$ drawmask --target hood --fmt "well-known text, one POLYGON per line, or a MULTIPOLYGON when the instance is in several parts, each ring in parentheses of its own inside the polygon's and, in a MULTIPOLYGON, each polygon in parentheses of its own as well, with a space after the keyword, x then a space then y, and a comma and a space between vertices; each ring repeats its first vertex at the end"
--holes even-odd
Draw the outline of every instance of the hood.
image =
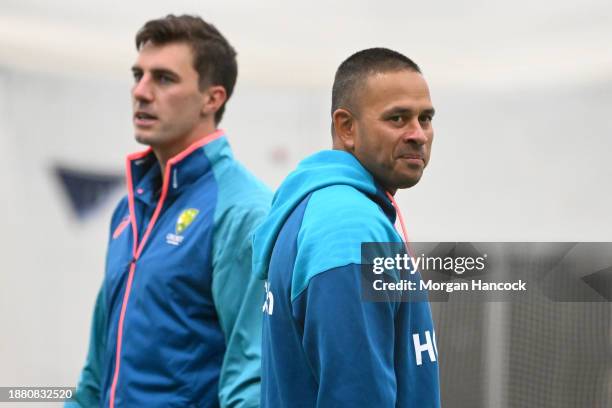
POLYGON ((298 166, 285 180, 274 195, 271 209, 268 216, 255 232, 253 238, 253 271, 259 279, 267 279, 269 264, 273 248, 280 230, 291 213, 308 194, 332 185, 346 185, 351 186, 361 191, 379 204, 390 218, 395 222, 395 211, 385 192, 375 181, 373 177, 354 156, 347 152, 336 150, 326 150, 315 154, 303 160, 298 166))

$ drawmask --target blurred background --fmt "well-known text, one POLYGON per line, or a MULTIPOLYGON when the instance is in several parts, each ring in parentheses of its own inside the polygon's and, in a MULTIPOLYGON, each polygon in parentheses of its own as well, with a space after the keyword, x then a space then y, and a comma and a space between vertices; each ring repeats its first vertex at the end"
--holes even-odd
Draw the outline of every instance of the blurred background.
MULTIPOLYGON (((341 61, 357 50, 380 45, 405 53, 420 65, 429 83, 436 112, 432 160, 420 184, 397 195, 413 241, 612 241, 612 159, 612 3, 602 0, 488 2, 471 0, 430 2, 368 1, 254 2, 150 1, 3 0, 0 4, 0 232, 0 386, 75 385, 85 356, 95 295, 102 280, 109 217, 124 189, 122 176, 125 154, 144 148, 133 142, 130 105, 131 67, 136 55, 133 36, 145 21, 171 13, 195 13, 216 25, 238 51, 239 77, 222 124, 238 158, 273 189, 305 155, 330 147, 330 105, 333 74, 341 61)), ((612 323, 610 303, 529 305, 498 303, 456 304, 433 304, 440 355, 443 404, 448 407, 612 407, 612 323)))

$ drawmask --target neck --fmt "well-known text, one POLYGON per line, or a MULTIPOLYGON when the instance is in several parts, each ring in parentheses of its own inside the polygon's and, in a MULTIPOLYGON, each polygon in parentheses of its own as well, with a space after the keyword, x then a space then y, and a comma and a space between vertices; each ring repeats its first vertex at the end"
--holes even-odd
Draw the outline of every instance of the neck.
POLYGON ((345 151, 351 153, 351 151, 349 151, 339 138, 334 135, 333 134, 332 141, 332 149, 334 150, 338 150, 345 151))
POLYGON ((355 154, 342 143, 335 136, 334 139, 332 149, 337 150, 344 151, 353 155, 362 165, 376 180, 384 190, 393 196, 397 193, 397 188, 387 186, 377 179, 373 172, 368 169, 355 154))
POLYGON ((165 178, 165 168, 168 161, 173 157, 177 155, 202 138, 212 133, 217 129, 214 123, 203 123, 194 128, 186 135, 180 138, 176 141, 168 145, 160 146, 151 146, 160 166, 162 177, 165 178))

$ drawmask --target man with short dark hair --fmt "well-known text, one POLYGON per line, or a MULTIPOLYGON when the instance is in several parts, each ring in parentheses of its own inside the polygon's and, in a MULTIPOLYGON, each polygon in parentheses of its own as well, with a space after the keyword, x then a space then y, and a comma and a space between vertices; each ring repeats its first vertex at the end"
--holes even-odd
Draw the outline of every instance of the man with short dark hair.
POLYGON ((216 128, 235 85, 237 73, 236 52, 216 28, 196 16, 169 16, 146 23, 136 36, 138 56, 132 68, 134 83, 132 90, 133 120, 136 141, 149 146, 149 150, 129 155, 127 161, 127 197, 121 200, 112 217, 104 281, 96 302, 88 357, 77 388, 76 400, 81 406, 130 407, 196 406, 201 407, 256 407, 259 402, 261 316, 257 313, 264 290, 251 276, 251 238, 253 230, 267 212, 271 195, 268 189, 234 159, 224 132, 216 128))
POLYGON ((419 181, 429 160, 433 136, 432 119, 434 112, 427 84, 416 64, 403 55, 389 49, 375 48, 356 53, 341 64, 336 74, 333 90, 332 115, 333 150, 323 151, 303 160, 282 184, 277 192, 269 215, 254 234, 254 272, 267 281, 262 344, 262 407, 439 407, 438 365, 434 329, 428 302, 401 302, 399 297, 389 295, 378 302, 364 301, 361 296, 361 244, 366 242, 395 243, 405 241, 394 227, 396 216, 402 219, 393 197, 397 189, 411 187, 419 181))

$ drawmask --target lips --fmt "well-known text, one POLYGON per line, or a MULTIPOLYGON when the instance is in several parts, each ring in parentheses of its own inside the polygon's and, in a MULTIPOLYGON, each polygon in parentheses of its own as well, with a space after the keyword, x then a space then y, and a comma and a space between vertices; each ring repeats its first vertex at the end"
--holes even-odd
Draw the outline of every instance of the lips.
POLYGON ((417 153, 409 153, 405 154, 402 154, 399 158, 404 164, 410 168, 417 168, 422 169, 425 165, 424 155, 417 153))
POLYGON ((143 127, 151 126, 154 122, 158 120, 157 116, 149 112, 143 111, 136 111, 134 114, 134 122, 136 126, 143 127))
POLYGON ((152 119, 156 119, 158 118, 154 115, 150 113, 143 111, 138 111, 134 113, 134 118, 139 119, 148 120, 152 119))
POLYGON ((406 159, 412 160, 419 160, 424 161, 424 157, 422 154, 414 153, 411 153, 407 154, 403 154, 399 157, 406 159))

